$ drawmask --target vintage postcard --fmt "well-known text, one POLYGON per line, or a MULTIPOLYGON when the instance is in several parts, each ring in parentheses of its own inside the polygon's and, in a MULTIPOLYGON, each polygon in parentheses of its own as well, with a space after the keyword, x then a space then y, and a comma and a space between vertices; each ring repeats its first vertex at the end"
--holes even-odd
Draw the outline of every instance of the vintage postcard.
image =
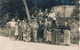
POLYGON ((80 28, 79 24, 80 26, 80 20, 79 22, 80 16, 80 0, 0 0, 0 50, 80 50, 80 28))

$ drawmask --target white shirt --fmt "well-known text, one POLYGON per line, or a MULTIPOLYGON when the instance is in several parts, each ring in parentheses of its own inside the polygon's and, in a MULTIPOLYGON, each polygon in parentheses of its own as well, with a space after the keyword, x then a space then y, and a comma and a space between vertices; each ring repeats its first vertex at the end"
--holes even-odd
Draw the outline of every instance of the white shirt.
POLYGON ((43 12, 39 12, 41 13, 38 13, 38 16, 43 16, 43 12))
POLYGON ((7 23, 12 27, 15 27, 16 22, 15 21, 11 21, 7 23))
POLYGON ((55 15, 55 13, 50 13, 48 17, 54 18, 52 19, 55 20, 56 20, 55 15))

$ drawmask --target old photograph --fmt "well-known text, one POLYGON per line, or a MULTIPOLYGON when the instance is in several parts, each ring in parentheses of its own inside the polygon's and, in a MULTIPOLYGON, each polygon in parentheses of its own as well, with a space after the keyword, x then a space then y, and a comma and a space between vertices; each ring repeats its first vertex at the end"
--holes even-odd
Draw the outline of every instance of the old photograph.
POLYGON ((0 50, 80 50, 80 28, 79 24, 80 26, 80 20, 79 22, 80 16, 80 0, 0 0, 0 50))

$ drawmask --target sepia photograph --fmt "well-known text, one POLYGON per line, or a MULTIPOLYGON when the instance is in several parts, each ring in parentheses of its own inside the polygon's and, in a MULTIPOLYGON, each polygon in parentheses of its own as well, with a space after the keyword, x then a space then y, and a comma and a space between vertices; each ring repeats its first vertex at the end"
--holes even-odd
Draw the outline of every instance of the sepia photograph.
POLYGON ((0 50, 80 50, 80 22, 80 0, 0 0, 0 50))

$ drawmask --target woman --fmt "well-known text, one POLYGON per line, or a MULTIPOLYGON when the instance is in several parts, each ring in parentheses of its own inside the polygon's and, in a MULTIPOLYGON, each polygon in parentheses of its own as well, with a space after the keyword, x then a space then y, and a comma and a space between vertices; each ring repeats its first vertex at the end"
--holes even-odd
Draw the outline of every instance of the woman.
POLYGON ((42 20, 41 21, 43 20, 42 16, 43 18, 43 13, 40 9, 38 15, 38 20, 42 20))
POLYGON ((44 17, 42 18, 46 19, 47 18, 49 14, 48 9, 45 9, 44 13, 44 17))
POLYGON ((44 29, 42 21, 39 21, 39 25, 38 32, 38 38, 39 42, 42 42, 43 38, 43 31, 44 31, 43 27, 44 29))
POLYGON ((65 26, 63 27, 64 29, 64 44, 66 45, 70 45, 70 28, 67 22, 65 22, 65 26))
POLYGON ((18 34, 19 36, 18 31, 18 22, 16 22, 15 27, 15 37, 17 41, 18 39, 18 34))

